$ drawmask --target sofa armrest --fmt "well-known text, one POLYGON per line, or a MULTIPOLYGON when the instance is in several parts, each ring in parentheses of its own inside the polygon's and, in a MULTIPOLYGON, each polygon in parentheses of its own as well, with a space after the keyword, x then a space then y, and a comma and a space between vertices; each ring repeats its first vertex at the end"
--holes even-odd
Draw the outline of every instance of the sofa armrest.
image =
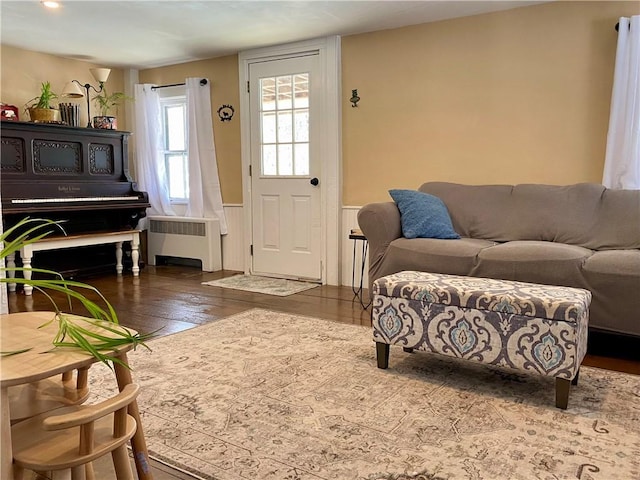
POLYGON ((394 202, 386 202, 382 203, 373 203, 363 206, 358 213, 358 223, 369 244, 369 281, 370 287, 376 278, 376 273, 387 249, 392 241, 402 236, 401 219, 399 210, 394 202))

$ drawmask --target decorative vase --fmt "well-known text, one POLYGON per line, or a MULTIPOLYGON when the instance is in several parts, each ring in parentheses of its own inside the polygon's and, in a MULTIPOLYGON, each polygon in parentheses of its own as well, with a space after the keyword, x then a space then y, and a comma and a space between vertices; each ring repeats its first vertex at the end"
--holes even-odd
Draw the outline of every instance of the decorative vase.
POLYGON ((60 121, 60 113, 58 109, 48 108, 43 108, 29 107, 28 110, 30 118, 32 122, 55 122, 60 121))
POLYGON ((117 130, 117 121, 116 117, 112 116, 93 116, 93 124, 94 128, 105 129, 110 129, 117 130))

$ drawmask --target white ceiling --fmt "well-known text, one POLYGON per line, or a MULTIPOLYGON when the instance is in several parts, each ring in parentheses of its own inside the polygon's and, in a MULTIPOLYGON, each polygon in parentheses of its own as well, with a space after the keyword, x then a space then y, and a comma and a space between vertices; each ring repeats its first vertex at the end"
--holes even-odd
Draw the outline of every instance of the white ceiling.
POLYGON ((239 0, 179 1, 83 1, 61 0, 61 7, 56 10, 45 9, 38 0, 8 1, 2 0, 0 4, 1 30, 1 44, 86 61, 110 67, 149 68, 226 55, 249 49, 331 35, 348 35, 520 7, 544 2, 538 1, 367 1, 243 1, 239 0))

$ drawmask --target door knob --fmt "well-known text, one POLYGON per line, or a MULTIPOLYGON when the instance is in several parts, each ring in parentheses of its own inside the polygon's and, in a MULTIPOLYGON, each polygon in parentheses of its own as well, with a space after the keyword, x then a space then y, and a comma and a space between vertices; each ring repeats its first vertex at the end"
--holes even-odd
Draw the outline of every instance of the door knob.
POLYGON ((319 184, 319 179, 316 177, 315 177, 311 179, 310 182, 311 185, 316 186, 319 184))

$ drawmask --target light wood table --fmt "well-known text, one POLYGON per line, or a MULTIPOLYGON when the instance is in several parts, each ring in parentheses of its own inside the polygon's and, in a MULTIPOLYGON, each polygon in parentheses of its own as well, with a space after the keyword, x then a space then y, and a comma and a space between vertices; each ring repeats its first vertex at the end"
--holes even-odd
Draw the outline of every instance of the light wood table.
MULTIPOLYGON (((28 352, 0 358, 0 380, 1 396, 0 401, 1 417, 0 478, 6 480, 14 478, 13 474, 10 417, 10 411, 8 387, 30 383, 61 374, 66 371, 89 366, 97 361, 95 358, 77 349, 53 349, 52 342, 58 328, 57 321, 44 328, 37 328, 53 318, 54 312, 24 312, 0 316, 0 335, 1 351, 5 352, 31 348, 28 352)), ((131 442, 139 480, 152 480, 153 476, 150 468, 148 454, 137 404, 135 400, 129 407, 129 414, 133 416, 137 423, 137 430, 131 442)), ((114 363, 117 383, 120 390, 132 381, 131 370, 114 363)), ((127 353, 132 347, 128 345, 116 349, 111 356, 127 363, 127 353)), ((137 333, 129 328, 132 333, 137 333)), ((103 331, 105 335, 110 333, 103 331)))

